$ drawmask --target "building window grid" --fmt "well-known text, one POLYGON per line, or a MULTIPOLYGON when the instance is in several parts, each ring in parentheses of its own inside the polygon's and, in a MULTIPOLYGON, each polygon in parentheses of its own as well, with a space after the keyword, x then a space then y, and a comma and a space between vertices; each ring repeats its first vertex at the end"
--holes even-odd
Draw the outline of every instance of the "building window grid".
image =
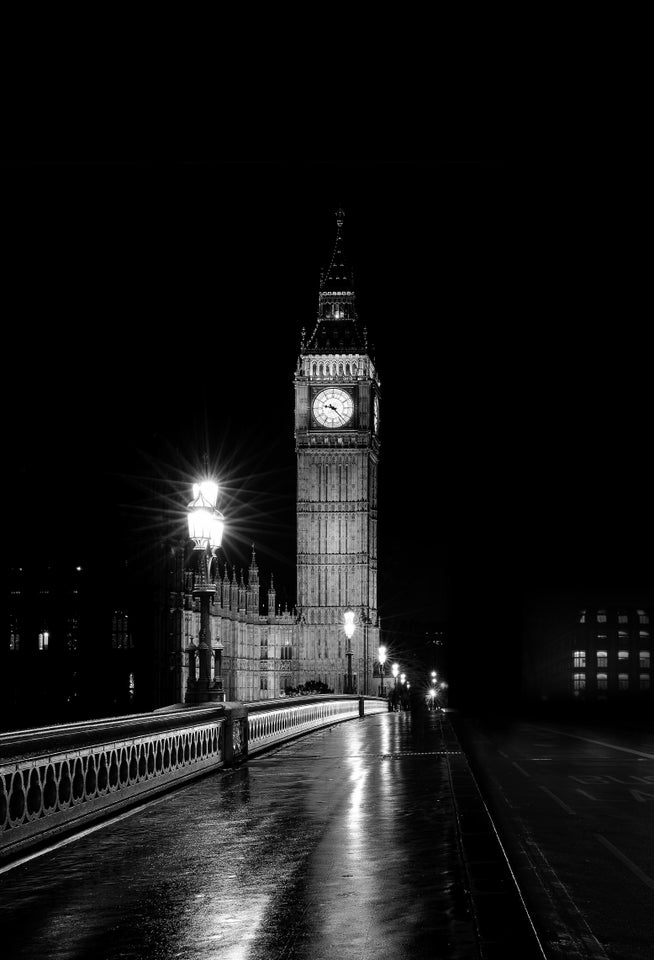
POLYGON ((131 649, 133 645, 131 635, 129 629, 129 615, 122 611, 118 610, 113 612, 112 621, 112 649, 131 649))
POLYGON ((576 668, 586 668, 586 650, 575 650, 573 653, 573 666, 576 668))
POLYGON ((639 667, 649 669, 650 665, 650 652, 646 650, 640 650, 639 653, 639 667))
POLYGON ((618 673, 618 689, 622 691, 628 690, 629 686, 629 675, 626 673, 618 673))
POLYGON ((608 667, 608 652, 605 650, 597 650, 596 655, 598 668, 603 667, 605 668, 608 667))
POLYGON ((597 690, 608 690, 608 674, 601 672, 603 673, 598 673, 596 678, 597 682, 597 690))

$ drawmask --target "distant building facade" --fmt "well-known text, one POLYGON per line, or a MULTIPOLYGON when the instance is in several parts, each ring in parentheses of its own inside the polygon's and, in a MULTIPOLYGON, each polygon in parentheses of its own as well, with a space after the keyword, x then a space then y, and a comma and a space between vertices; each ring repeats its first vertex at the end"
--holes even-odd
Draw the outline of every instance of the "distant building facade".
POLYGON ((103 588, 103 578, 85 565, 58 558, 45 565, 37 558, 32 563, 11 567, 9 573, 9 636, 0 657, 1 724, 6 728, 61 722, 129 712, 137 708, 137 677, 142 680, 144 673, 133 631, 139 628, 131 617, 132 602, 117 578, 112 584, 112 597, 103 588))
POLYGON ((651 663, 651 607, 644 602, 629 600, 622 602, 613 598, 575 607, 567 604, 556 609, 550 606, 545 610, 533 610, 529 619, 525 639, 523 685, 526 698, 533 702, 540 701, 596 702, 601 701, 646 702, 652 700, 651 663))

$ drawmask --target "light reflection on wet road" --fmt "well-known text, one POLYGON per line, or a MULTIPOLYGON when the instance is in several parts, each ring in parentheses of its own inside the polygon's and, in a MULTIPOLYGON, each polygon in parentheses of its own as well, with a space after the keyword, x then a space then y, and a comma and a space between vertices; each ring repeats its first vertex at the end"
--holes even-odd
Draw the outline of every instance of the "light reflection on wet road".
POLYGON ((4 960, 41 957, 49 960, 209 958, 232 960, 335 957, 362 960, 387 954, 395 960, 424 957, 475 958, 479 956, 456 838, 446 749, 433 715, 418 722, 410 714, 387 713, 338 724, 253 759, 240 768, 206 777, 86 836, 0 876, 0 920, 4 960))

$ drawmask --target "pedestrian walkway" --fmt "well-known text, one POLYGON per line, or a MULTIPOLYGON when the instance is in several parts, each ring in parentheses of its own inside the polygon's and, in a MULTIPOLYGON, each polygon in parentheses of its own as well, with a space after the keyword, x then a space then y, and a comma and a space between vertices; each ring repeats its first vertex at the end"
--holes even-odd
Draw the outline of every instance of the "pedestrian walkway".
POLYGON ((447 715, 420 711, 376 715, 338 723, 255 757, 236 769, 220 771, 147 804, 0 875, 0 926, 4 959, 47 957, 51 960, 173 960, 256 960, 295 958, 299 960, 404 960, 492 960, 497 957, 543 958, 485 807, 447 715))

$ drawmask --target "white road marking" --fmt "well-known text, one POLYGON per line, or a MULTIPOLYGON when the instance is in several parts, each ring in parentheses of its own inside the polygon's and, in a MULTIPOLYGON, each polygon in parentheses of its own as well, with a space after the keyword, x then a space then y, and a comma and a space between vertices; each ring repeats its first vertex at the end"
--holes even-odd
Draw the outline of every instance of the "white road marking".
POLYGON ((571 815, 576 815, 574 810, 558 797, 551 791, 546 787, 541 785, 540 788, 542 790, 549 796, 566 812, 571 815))
POLYGON ((623 747, 612 744, 602 741, 592 739, 561 731, 548 730, 547 732, 554 733, 576 739, 610 748, 611 749, 631 754, 648 759, 654 760, 654 755, 646 752, 623 747))
POLYGON ((591 800, 595 801, 598 799, 589 793, 586 791, 579 788, 575 788, 577 793, 578 792, 591 800))
POLYGON ((514 761, 513 764, 526 778, 531 778, 531 775, 518 764, 514 761))
POLYGON ((601 843, 636 876, 650 889, 654 890, 654 881, 635 864, 623 853, 602 835, 596 834, 596 839, 601 843))
POLYGON ((573 899, 567 887, 560 879, 538 844, 531 838, 523 842, 519 840, 519 845, 550 902, 556 920, 561 927, 561 933, 565 939, 571 941, 572 949, 565 950, 568 956, 583 956, 591 960, 610 960, 600 943, 592 932, 588 923, 573 899), (544 866, 538 865, 535 860, 534 851, 539 856, 544 866), (583 929, 571 929, 570 923, 572 919, 576 928, 580 927, 583 929), (562 903, 553 896, 554 891, 557 898, 564 898, 562 903), (568 914, 564 915, 567 907, 568 914))

